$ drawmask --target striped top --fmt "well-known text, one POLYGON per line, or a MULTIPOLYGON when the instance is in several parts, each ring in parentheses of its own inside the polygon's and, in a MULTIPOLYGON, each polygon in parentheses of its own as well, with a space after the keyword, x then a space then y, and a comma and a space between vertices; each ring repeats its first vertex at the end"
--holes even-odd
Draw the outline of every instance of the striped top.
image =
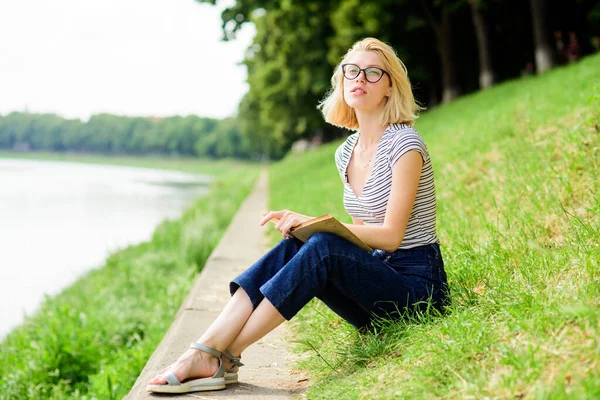
POLYGON ((423 156, 423 165, 415 200, 403 240, 398 248, 405 249, 438 242, 436 231, 436 203, 433 171, 428 151, 423 139, 418 132, 408 125, 402 124, 390 124, 383 134, 376 153, 372 171, 364 186, 361 196, 357 197, 348 181, 347 169, 351 156, 360 134, 359 132, 350 135, 337 149, 335 153, 335 162, 344 185, 344 191, 343 198, 344 206, 349 215, 363 221, 365 225, 379 226, 383 225, 392 183, 392 166, 402 155, 411 150, 417 150, 423 156))

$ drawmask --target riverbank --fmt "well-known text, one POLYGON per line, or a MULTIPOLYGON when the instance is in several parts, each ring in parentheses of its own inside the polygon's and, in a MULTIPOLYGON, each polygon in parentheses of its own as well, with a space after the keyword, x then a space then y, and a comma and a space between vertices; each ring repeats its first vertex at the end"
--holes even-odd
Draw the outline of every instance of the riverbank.
POLYGON ((208 193, 211 176, 170 170, 96 164, 0 157, 0 180, 2 188, 0 198, 0 263, 11 268, 0 268, 0 342, 9 331, 23 321, 23 314, 32 315, 46 294, 54 295, 73 283, 86 272, 103 265, 108 254, 128 246, 149 240, 155 228, 165 219, 177 219, 188 205, 208 193))
POLYGON ((101 155, 90 153, 60 153, 38 152, 34 151, 28 152, 11 152, 0 149, 0 158, 9 158, 54 161, 73 162, 87 164, 94 164, 127 166, 145 168, 152 168, 185 172, 208 175, 217 177, 225 173, 229 170, 242 169, 246 166, 254 166, 257 164, 233 159, 212 160, 187 157, 173 157, 171 158, 148 156, 137 157, 124 155, 101 155))
MULTIPOLYGON (((155 231, 150 241, 124 249, 111 255, 103 267, 92 271, 57 296, 46 299, 36 314, 28 318, 25 323, 12 331, 0 345, 0 393, 6 399, 41 398, 121 398, 125 396, 172 321, 175 313, 190 289, 193 278, 202 267, 257 178, 259 169, 257 165, 221 162, 218 166, 198 165, 187 159, 181 170, 206 173, 212 169, 218 173, 208 196, 197 201, 184 212, 179 220, 163 222, 155 231)), ((143 164, 160 169, 166 165, 175 170, 179 160, 144 160, 143 164)), ((68 161, 82 161, 69 156, 68 161)), ((129 159, 127 166, 136 160, 129 159)))
MULTIPOLYGON (((382 324, 377 334, 359 334, 315 300, 292 321, 298 351, 310 357, 300 363, 313 378, 307 398, 450 398, 596 398, 600 396, 600 327, 600 281, 600 206, 596 194, 600 192, 600 145, 599 141, 600 107, 599 55, 539 76, 512 82, 458 100, 424 115, 416 125, 428 144, 436 173, 438 208, 438 229, 454 302, 444 317, 426 316, 413 320, 382 324)), ((44 333, 39 341, 34 333, 21 336, 21 348, 29 350, 1 360, 3 393, 25 396, 38 385, 50 397, 121 398, 124 389, 113 382, 131 370, 116 369, 126 363, 143 364, 147 357, 138 356, 149 331, 140 314, 163 315, 155 299, 130 312, 133 318, 116 320, 123 331, 107 331, 115 340, 102 348, 109 354, 98 366, 92 358, 94 341, 84 336, 80 347, 78 334, 46 333, 43 322, 36 327, 44 333), (40 369, 39 354, 50 355, 48 370, 40 369), (89 380, 75 374, 88 364, 92 373, 89 380), (58 377, 62 380, 50 387, 47 382, 58 377), (32 377, 23 364, 30 362, 32 377), (67 386, 68 379, 81 386, 67 386)), ((287 208, 315 216, 328 212, 349 223, 341 202, 342 184, 332 158, 337 142, 299 156, 291 155, 270 168, 269 209, 287 208)), ((127 259, 127 253, 113 259, 106 268, 115 270, 119 279, 140 269, 153 275, 141 297, 158 289, 173 293, 186 293, 161 266, 174 266, 182 255, 167 246, 165 251, 127 259), (168 286, 153 286, 167 280, 168 286)), ((69 322, 79 325, 88 323, 85 307, 77 308, 69 322)), ((101 305, 114 309, 127 304, 114 295, 101 305)), ((184 236, 175 228, 159 236, 166 241, 184 236)), ((179 306, 181 300, 171 303, 167 297, 163 308, 179 306)), ((89 301, 97 301, 105 282, 89 301)), ((104 326, 97 322, 87 335, 104 326)), ((136 279, 127 279, 129 287, 137 285, 136 279)), ((56 307, 60 314, 70 311, 56 307)), ((273 244, 278 235, 272 230, 273 244)), ((155 345, 145 348, 151 353, 155 345)))

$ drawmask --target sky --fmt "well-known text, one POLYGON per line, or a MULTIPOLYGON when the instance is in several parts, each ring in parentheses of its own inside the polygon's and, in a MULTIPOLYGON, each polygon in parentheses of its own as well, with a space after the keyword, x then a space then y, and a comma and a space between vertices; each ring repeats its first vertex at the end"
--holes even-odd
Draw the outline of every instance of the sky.
POLYGON ((247 90, 245 66, 239 65, 255 33, 253 25, 245 26, 234 42, 222 42, 221 17, 222 8, 233 1, 220 2, 218 7, 187 0, 0 0, 0 115, 15 111, 57 114, 66 118, 88 119, 91 115, 99 113, 134 116, 165 116, 194 114, 203 117, 220 118, 235 115, 240 99, 247 90))

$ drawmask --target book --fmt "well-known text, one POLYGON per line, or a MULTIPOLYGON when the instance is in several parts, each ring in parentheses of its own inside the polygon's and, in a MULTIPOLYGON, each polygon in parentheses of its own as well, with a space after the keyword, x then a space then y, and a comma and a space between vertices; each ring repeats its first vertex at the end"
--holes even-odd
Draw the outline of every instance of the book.
MULTIPOLYGON (((365 243, 351 231, 334 217, 329 214, 327 214, 308 220, 289 230, 290 235, 305 243, 312 234, 322 232, 327 232, 335 234, 354 244, 367 252, 371 252, 372 248, 365 243)), ((270 220, 276 224, 280 219, 274 218, 270 220)))

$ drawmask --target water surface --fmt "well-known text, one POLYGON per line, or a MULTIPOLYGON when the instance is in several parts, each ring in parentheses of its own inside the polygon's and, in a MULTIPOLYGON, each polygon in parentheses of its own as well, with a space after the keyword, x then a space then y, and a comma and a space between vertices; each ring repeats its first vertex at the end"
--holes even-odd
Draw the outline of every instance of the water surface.
POLYGON ((112 252, 127 245, 148 240, 157 225, 166 218, 177 218, 186 206, 206 193, 210 178, 205 176, 153 169, 46 161, 0 159, 0 339, 12 328, 22 322, 24 313, 31 314, 47 294, 55 294, 92 268, 103 265, 105 258, 112 252))

